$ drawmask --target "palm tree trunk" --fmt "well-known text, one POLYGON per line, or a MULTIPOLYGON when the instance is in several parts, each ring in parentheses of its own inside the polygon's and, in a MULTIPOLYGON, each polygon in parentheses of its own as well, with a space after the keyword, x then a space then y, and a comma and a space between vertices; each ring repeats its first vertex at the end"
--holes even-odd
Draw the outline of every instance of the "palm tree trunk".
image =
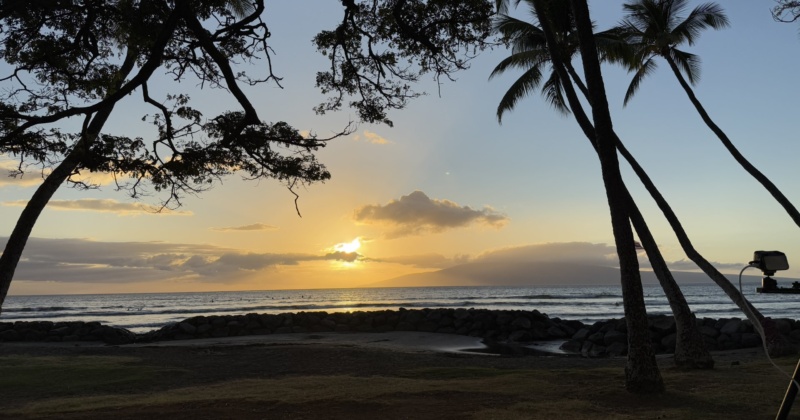
POLYGON ((692 261, 721 288, 742 311, 766 342, 769 355, 776 356, 795 353, 795 351, 789 343, 775 329, 771 320, 763 316, 740 292, 732 283, 695 249, 678 218, 668 203, 644 170, 633 157, 618 137, 616 138, 617 148, 629 163, 664 215, 674 232, 685 254, 692 261))
MULTIPOLYGON (((657 279, 663 290, 670 306, 676 323, 676 346, 673 358, 677 366, 681 368, 700 369, 709 369, 714 367, 714 361, 697 326, 695 318, 680 288, 671 273, 637 205, 626 188, 631 221, 642 243, 657 279)), ((565 83, 564 90, 570 105, 577 120, 597 151, 593 138, 594 128, 586 116, 573 88, 570 84, 565 83)), ((568 74, 588 100, 588 91, 575 70, 569 63, 565 62, 568 74)), ((629 152, 625 149, 618 137, 614 134, 618 149, 624 150, 623 155, 631 165, 639 168, 644 176, 647 176, 629 152)))
MULTIPOLYGON (((625 371, 627 389, 632 392, 643 393, 663 392, 664 384, 657 365, 648 332, 648 324, 638 263, 630 221, 630 212, 624 184, 620 172, 613 132, 613 126, 606 97, 588 6, 585 0, 572 0, 583 65, 591 104, 597 144, 600 156, 602 172, 611 214, 612 225, 620 266, 625 316, 628 329, 628 356, 625 371)), ((559 55, 554 51, 551 55, 559 55)))
POLYGON ((676 345, 673 357, 676 367, 688 369, 710 369, 714 367, 714 361, 705 344, 704 339, 697 326, 695 318, 680 288, 672 275, 644 218, 630 195, 626 190, 629 200, 631 221, 646 252, 654 272, 668 300, 676 325, 676 345))
POLYGON ((732 143, 724 132, 715 124, 697 98, 690 86, 683 77, 674 61, 667 55, 664 56, 683 89, 707 126, 711 129, 738 163, 768 191, 785 210, 795 223, 800 227, 800 213, 797 209, 779 189, 762 173, 749 162, 738 150, 732 143))

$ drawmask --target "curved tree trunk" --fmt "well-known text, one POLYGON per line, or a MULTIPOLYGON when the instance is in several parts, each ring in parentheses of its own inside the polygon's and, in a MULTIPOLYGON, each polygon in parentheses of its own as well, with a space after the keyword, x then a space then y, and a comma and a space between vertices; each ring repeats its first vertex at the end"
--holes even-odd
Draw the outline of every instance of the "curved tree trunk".
POLYGON ((714 361, 697 326, 695 318, 680 288, 671 273, 641 213, 628 192, 631 221, 646 252, 654 272, 666 296, 675 320, 676 328, 676 345, 673 358, 677 367, 692 369, 710 369, 714 367, 714 361))
POLYGON ((18 263, 25 245, 40 214, 55 192, 80 164, 82 151, 76 146, 62 162, 49 174, 38 188, 23 210, 7 242, 0 260, 0 313, 6 297, 18 263))
POLYGON ((777 356, 791 354, 796 351, 775 329, 773 323, 769 318, 765 318, 740 292, 730 281, 696 250, 671 207, 655 186, 650 178, 617 137, 617 148, 629 163, 664 215, 674 232, 685 254, 692 261, 722 289, 741 310, 750 321, 766 342, 770 355, 777 356))
MULTIPOLYGON (((626 322, 628 327, 628 345, 629 351, 625 371, 627 389, 632 392, 643 393, 663 392, 664 384, 657 365, 647 329, 648 324, 635 246, 629 219, 630 213, 624 184, 620 173, 611 117, 609 111, 587 3, 583 0, 572 0, 583 65, 591 103, 598 150, 611 214, 612 224, 620 265, 622 289, 626 322)), ((553 33, 549 31, 551 41, 553 33)), ((557 51, 550 55, 558 55, 557 51)))
POLYGON ((740 153, 727 136, 712 120, 699 101, 696 97, 693 91, 681 74, 679 68, 669 56, 664 56, 685 92, 705 123, 715 134, 738 163, 768 191, 785 210, 795 223, 800 227, 800 213, 797 209, 779 189, 762 173, 756 168, 740 153))
POLYGON ((83 128, 80 139, 62 162, 49 174, 38 188, 23 210, 6 244, 0 260, 0 313, 25 245, 39 216, 56 191, 79 166, 92 143, 100 133, 117 102, 147 81, 161 64, 163 52, 176 28, 184 8, 184 2, 179 1, 167 19, 155 43, 150 50, 146 60, 141 66, 138 73, 126 83, 125 79, 130 74, 139 58, 138 51, 132 48, 127 49, 125 58, 119 69, 119 76, 115 85, 110 87, 104 99, 91 107, 95 112, 93 118, 89 112, 86 118, 87 123, 83 128))
MULTIPOLYGON (((676 325, 676 346, 674 354, 674 361, 678 367, 694 369, 711 369, 714 365, 713 359, 697 326, 695 318, 679 286, 672 275, 637 205, 626 188, 631 221, 641 241, 656 276, 665 294, 673 314, 676 325)), ((594 128, 588 119, 571 85, 565 83, 564 90, 574 114, 585 134, 597 151, 593 136, 594 128)), ((565 62, 565 66, 572 79, 588 100, 588 91, 575 70, 569 63, 565 62)), ((641 168, 630 153, 625 150, 624 156, 631 165, 641 168)), ((625 148, 614 133, 617 147, 625 148)))

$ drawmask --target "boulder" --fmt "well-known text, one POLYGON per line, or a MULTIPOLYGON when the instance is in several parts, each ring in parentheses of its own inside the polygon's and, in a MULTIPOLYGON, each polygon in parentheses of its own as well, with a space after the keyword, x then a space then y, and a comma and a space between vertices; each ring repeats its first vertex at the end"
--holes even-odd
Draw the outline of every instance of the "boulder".
POLYGON ((582 341, 586 339, 587 339, 590 333, 590 329, 585 327, 580 329, 572 336, 573 341, 574 340, 582 341))
POLYGON ((743 322, 739 319, 733 319, 724 323, 724 325, 719 329, 721 334, 731 335, 735 333, 743 332, 745 328, 743 322))
POLYGON ((582 346, 582 342, 578 340, 573 339, 565 342, 558 348, 564 352, 573 353, 580 353, 582 346))
POLYGON ((627 353, 627 345, 619 342, 614 342, 606 348, 606 353, 608 356, 615 357, 625 356, 627 353))
POLYGON ((627 334, 622 333, 614 330, 607 332, 604 336, 602 341, 605 346, 608 346, 614 343, 621 343, 627 345, 627 334))
POLYGON ((511 322, 512 327, 523 329, 530 329, 532 325, 531 320, 526 317, 522 316, 520 316, 516 318, 511 322))
POLYGON ((741 336, 741 344, 740 344, 742 348, 748 348, 757 347, 761 346, 761 338, 758 334, 754 333, 743 333, 741 336))
POLYGON ((675 332, 676 328, 674 317, 670 316, 659 316, 657 317, 653 317, 649 319, 650 328, 655 331, 662 335, 664 335, 675 332))

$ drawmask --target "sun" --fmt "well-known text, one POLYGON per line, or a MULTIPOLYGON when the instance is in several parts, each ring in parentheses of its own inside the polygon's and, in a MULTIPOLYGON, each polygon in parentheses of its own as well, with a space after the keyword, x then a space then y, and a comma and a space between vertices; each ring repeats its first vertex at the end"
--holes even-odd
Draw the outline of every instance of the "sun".
POLYGON ((340 243, 333 246, 334 250, 339 252, 350 253, 356 252, 361 246, 360 238, 355 238, 353 241, 345 243, 340 243))

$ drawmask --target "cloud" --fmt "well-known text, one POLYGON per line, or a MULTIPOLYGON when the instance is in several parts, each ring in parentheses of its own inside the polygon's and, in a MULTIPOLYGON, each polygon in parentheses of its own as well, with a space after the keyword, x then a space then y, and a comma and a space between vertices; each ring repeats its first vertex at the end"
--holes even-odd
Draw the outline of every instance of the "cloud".
MULTIPOLYGON (((381 136, 371 131, 365 130, 363 133, 363 140, 371 144, 384 145, 392 143, 392 142, 381 136)), ((355 135, 354 140, 358 141, 362 140, 361 135, 355 135)))
MULTIPOLYGON (((676 261, 666 263, 671 270, 684 271, 695 271, 699 270, 698 266, 693 262, 689 260, 684 259, 676 261)), ((747 264, 743 262, 735 263, 730 263, 710 262, 713 266, 719 270, 727 271, 730 270, 735 272, 739 270, 747 264)))
POLYGON ((452 258, 448 258, 443 255, 435 253, 428 254, 424 254, 400 256, 393 257, 379 258, 374 259, 370 258, 367 261, 381 262, 386 263, 392 263, 411 266, 419 268, 446 268, 455 265, 465 263, 469 261, 469 256, 463 255, 458 255, 452 258))
MULTIPOLYGON (((155 215, 178 215, 187 216, 193 213, 189 211, 174 211, 167 209, 158 212, 156 208, 144 205, 140 203, 125 203, 110 199, 80 199, 76 200, 50 200, 46 207, 58 210, 77 211, 88 211, 113 213, 120 215, 136 215, 140 214, 155 215)), ((25 206, 28 202, 25 200, 17 200, 1 203, 5 206, 25 206)))
POLYGON ((278 227, 261 223, 257 223, 253 224, 245 225, 241 226, 223 227, 215 227, 209 228, 214 231, 225 232, 234 232, 253 231, 257 231, 274 230, 278 227))
POLYGON ((327 261, 340 261, 353 262, 364 258, 358 253, 336 252, 325 254, 287 253, 250 253, 228 248, 206 245, 154 242, 103 242, 86 239, 54 239, 30 238, 15 276, 17 280, 28 281, 79 282, 94 283, 118 283, 189 279, 194 281, 233 283, 245 275, 279 266, 295 266, 304 262, 327 261))
POLYGON ((437 233, 449 229, 468 226, 472 224, 482 224, 497 228, 503 227, 509 220, 507 216, 487 206, 479 211, 468 206, 463 206, 448 200, 431 199, 421 191, 415 191, 410 194, 402 197, 398 200, 393 200, 385 205, 366 205, 355 210, 354 220, 360 223, 369 224, 388 225, 394 229, 386 236, 393 238, 402 236, 422 234, 430 232, 437 233))
POLYGON ((19 162, 12 160, 0 160, 0 188, 8 186, 14 186, 24 188, 36 186, 42 183, 42 175, 41 171, 28 171, 24 174, 20 174, 17 172, 19 168, 19 162))
MULTIPOLYGON (((13 160, 0 160, 0 188, 8 186, 14 186, 23 188, 39 186, 43 180, 52 170, 37 168, 34 170, 25 170, 24 174, 18 173, 19 169, 19 161, 13 160)), ((113 184, 115 179, 113 174, 104 172, 88 172, 86 171, 72 176, 70 179, 77 182, 83 182, 87 184, 99 186, 113 184)))
POLYGON ((616 248, 612 245, 583 242, 570 242, 566 243, 547 243, 505 248, 484 252, 473 259, 474 262, 513 262, 517 261, 536 262, 553 262, 589 264, 607 266, 614 266, 618 264, 617 259, 616 248))

